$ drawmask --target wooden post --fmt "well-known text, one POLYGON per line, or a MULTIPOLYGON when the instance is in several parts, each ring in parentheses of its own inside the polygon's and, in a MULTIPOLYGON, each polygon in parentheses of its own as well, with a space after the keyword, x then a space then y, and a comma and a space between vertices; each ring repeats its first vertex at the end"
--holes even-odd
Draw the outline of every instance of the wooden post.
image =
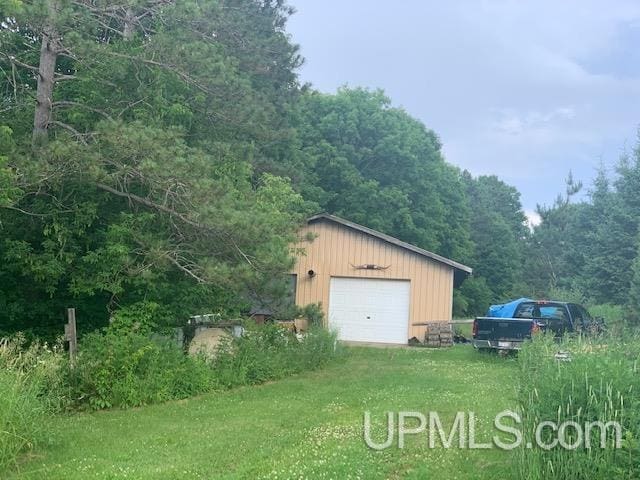
POLYGON ((77 332, 76 327, 75 308, 68 308, 67 311, 68 322, 65 326, 65 340, 69 342, 69 351, 71 367, 75 365, 77 354, 77 332))

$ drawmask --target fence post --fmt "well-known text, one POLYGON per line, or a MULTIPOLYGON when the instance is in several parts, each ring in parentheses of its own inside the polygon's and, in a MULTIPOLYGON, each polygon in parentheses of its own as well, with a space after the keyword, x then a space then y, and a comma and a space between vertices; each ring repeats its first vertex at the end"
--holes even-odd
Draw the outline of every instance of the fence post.
POLYGON ((70 362, 72 367, 75 366, 77 355, 77 332, 76 327, 75 308, 67 308, 67 314, 68 322, 65 326, 65 340, 69 342, 69 348, 70 362))

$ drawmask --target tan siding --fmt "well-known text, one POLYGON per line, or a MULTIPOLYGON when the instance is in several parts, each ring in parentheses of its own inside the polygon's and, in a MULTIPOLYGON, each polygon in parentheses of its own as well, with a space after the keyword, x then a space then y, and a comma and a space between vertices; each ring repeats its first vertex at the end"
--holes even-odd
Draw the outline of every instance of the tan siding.
POLYGON ((320 221, 304 227, 301 233, 301 238, 311 231, 316 238, 311 242, 303 241, 296 246, 305 249, 306 255, 300 256, 292 273, 297 274, 296 302, 300 306, 320 302, 326 315, 329 302, 329 285, 331 276, 384 278, 411 280, 411 298, 409 328, 410 337, 424 338, 424 327, 414 326, 413 323, 436 321, 450 321, 452 312, 453 268, 365 234, 334 223, 320 221), (358 270, 351 266, 364 264, 373 264, 390 267, 385 270, 358 270), (311 279, 306 273, 313 269, 317 275, 311 279))

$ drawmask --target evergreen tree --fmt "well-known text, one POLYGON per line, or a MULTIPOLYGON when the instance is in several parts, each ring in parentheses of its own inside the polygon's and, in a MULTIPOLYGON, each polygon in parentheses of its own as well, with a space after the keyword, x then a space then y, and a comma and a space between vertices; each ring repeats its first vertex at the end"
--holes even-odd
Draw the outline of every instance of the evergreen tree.
POLYGON ((285 113, 298 94, 295 69, 301 60, 283 29, 291 10, 280 1, 266 2, 252 0, 187 2, 160 0, 77 1, 45 0, 37 2, 14 1, 2 4, 7 19, 0 28, 3 49, 0 62, 3 107, 0 114, 1 133, 9 140, 0 142, 0 184, 10 182, 11 188, 0 195, 0 279, 2 286, 0 321, 4 328, 59 331, 65 306, 77 306, 85 327, 103 324, 112 310, 145 301, 157 302, 166 317, 174 318, 215 308, 232 313, 246 307, 246 300, 287 272, 292 262, 289 246, 307 210, 302 198, 291 190, 288 181, 257 169, 262 157, 274 155, 275 144, 291 142, 285 113))
POLYGON ((640 235, 637 247, 637 254, 632 267, 632 278, 628 296, 627 307, 629 315, 629 320, 636 325, 640 325, 640 235))

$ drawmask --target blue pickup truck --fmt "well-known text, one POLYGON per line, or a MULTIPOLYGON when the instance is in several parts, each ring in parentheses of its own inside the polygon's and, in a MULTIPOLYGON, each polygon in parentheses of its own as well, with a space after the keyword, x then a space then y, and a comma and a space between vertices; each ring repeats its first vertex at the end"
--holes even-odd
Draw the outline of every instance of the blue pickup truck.
POLYGON ((511 350, 519 350, 523 342, 539 331, 553 332, 558 337, 570 332, 598 333, 603 329, 602 321, 591 317, 587 310, 579 304, 565 302, 524 299, 520 299, 507 304, 491 306, 487 316, 475 318, 473 325, 473 337, 472 342, 475 348, 480 349, 511 350))

